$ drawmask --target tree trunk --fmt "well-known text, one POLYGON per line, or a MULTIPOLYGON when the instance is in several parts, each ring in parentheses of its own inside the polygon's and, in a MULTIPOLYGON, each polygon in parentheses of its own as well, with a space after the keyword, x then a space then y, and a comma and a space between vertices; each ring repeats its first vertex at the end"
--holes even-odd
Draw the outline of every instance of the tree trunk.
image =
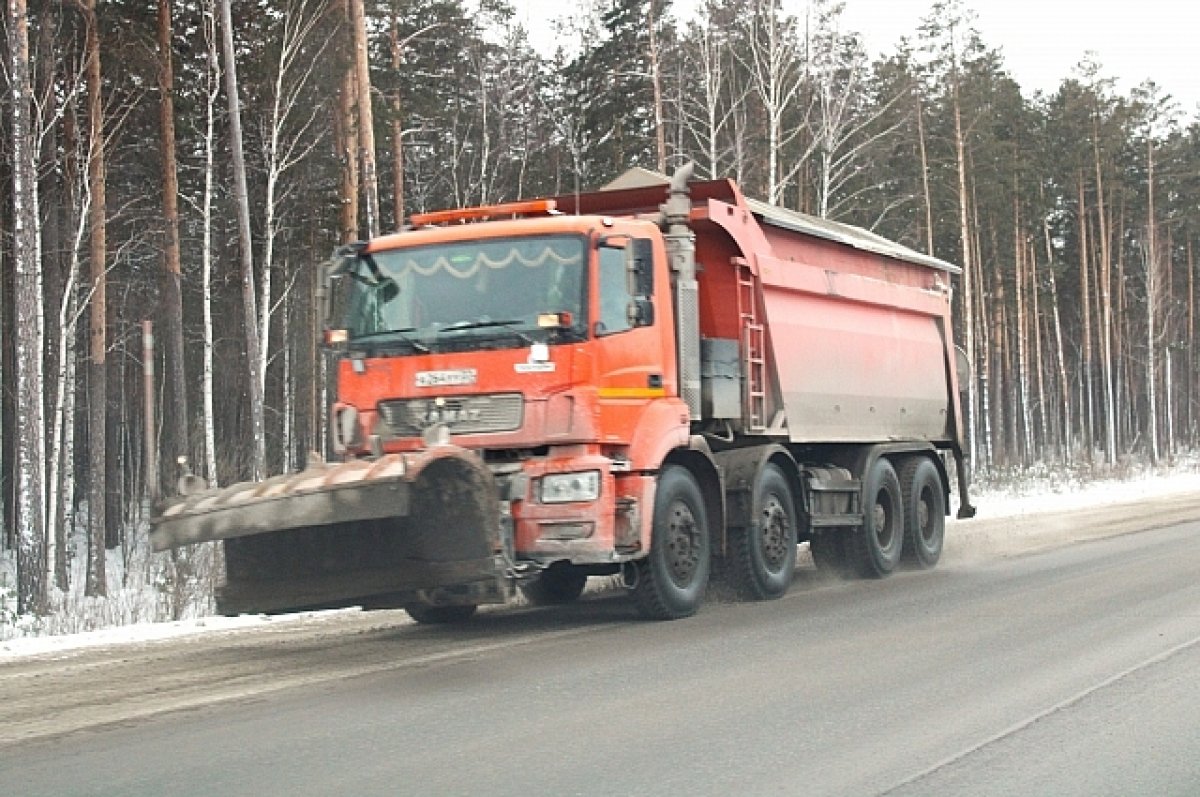
POLYGON ((1030 324, 1026 311, 1025 298, 1025 271, 1024 260, 1025 252, 1024 239, 1021 232, 1020 204, 1014 193, 1014 242, 1016 322, 1017 376, 1019 399, 1019 408, 1013 417, 1014 423, 1020 426, 1023 464, 1027 464, 1031 461, 1034 451, 1033 439, 1032 408, 1030 404, 1030 384, 1027 345, 1027 334, 1030 324))
POLYGON ((1099 272, 1097 276, 1097 288, 1102 316, 1100 323, 1101 362, 1105 405, 1107 458, 1110 465, 1116 463, 1116 410, 1114 393, 1112 324, 1111 271, 1112 266, 1106 205, 1104 198, 1102 171, 1099 148, 1099 135, 1098 122, 1093 123, 1093 147, 1096 182, 1098 230, 1100 250, 1099 272))
POLYGON ((264 402, 261 378, 259 373, 260 347, 249 203, 242 139, 239 97, 233 39, 230 0, 221 0, 222 37, 225 65, 225 85, 229 110, 230 142, 234 173, 241 261, 241 286, 243 301, 245 343, 250 404, 251 435, 253 441, 252 480, 262 479, 266 473, 264 402))
POLYGON ((648 7, 648 25, 650 74, 653 92, 656 151, 656 169, 661 174, 666 174, 666 154, 665 131, 659 45, 656 28, 657 20, 654 0, 650 0, 648 7))
POLYGON ((929 166, 927 156, 923 116, 923 109, 920 94, 917 93, 916 115, 921 172, 925 214, 926 252, 930 257, 934 256, 934 227, 932 201, 929 176, 929 166))
POLYGON ((205 449, 206 464, 205 471, 209 485, 216 487, 218 483, 215 431, 213 354, 214 350, 214 334, 212 306, 212 210, 214 187, 215 119, 220 80, 220 71, 217 38, 215 0, 207 0, 204 15, 204 32, 207 49, 206 92, 206 123, 204 143, 205 156, 204 187, 202 214, 203 223, 202 262, 203 321, 204 325, 203 386, 205 449))
POLYGON ((391 63, 393 72, 398 80, 392 98, 392 125, 394 204, 394 229, 399 230, 403 227, 405 218, 402 110, 401 92, 398 78, 402 61, 402 57, 399 35, 399 23, 396 11, 396 6, 393 2, 390 31, 391 63))
POLYGON ((376 170, 376 155, 369 69, 369 56, 363 0, 349 0, 350 23, 355 45, 355 78, 357 93, 358 127, 363 190, 366 202, 366 224, 368 238, 375 238, 379 232, 379 200, 376 170))
POLYGON ((1185 376, 1187 384, 1187 434, 1194 444, 1196 434, 1195 405, 1196 401, 1197 379, 1200 374, 1196 360, 1197 349, 1195 335, 1195 266, 1191 233, 1187 235, 1186 249, 1188 292, 1187 307, 1187 372, 1185 376))
MULTIPOLYGON (((43 300, 46 308, 59 308, 61 318, 73 284, 63 257, 63 213, 65 198, 56 169, 46 169, 39 176, 38 196, 42 215, 39 231, 43 256, 40 267, 44 276, 43 300)), ((61 408, 67 399, 65 381, 55 378, 42 404, 55 407, 47 419, 48 449, 45 516, 47 525, 46 544, 46 583, 64 589, 67 583, 57 575, 66 572, 67 549, 64 529, 56 522, 59 512, 59 476, 63 468, 61 445, 61 408)), ((61 111, 56 85, 56 74, 59 62, 55 47, 55 37, 60 28, 60 8, 52 4, 46 8, 39 27, 36 62, 38 70, 34 89, 41 98, 39 126, 40 149, 38 163, 57 164, 60 148, 67 146, 59 139, 56 123, 61 111)), ((65 373, 66 326, 61 323, 49 329, 43 369, 44 373, 57 375, 65 373)))
POLYGON ((1045 453, 1051 444, 1051 435, 1048 418, 1045 378, 1045 356, 1040 298, 1040 279, 1038 269, 1036 244, 1031 240, 1029 244, 1027 255, 1030 268, 1030 288, 1032 308, 1031 324, 1033 333, 1034 371, 1036 375, 1038 418, 1037 430, 1039 434, 1036 443, 1038 451, 1035 459, 1041 460, 1045 457, 1045 453))
POLYGON ((1160 460, 1156 363, 1157 355, 1156 344, 1158 319, 1157 310, 1163 292, 1156 236, 1153 138, 1147 136, 1147 225, 1145 262, 1146 274, 1146 344, 1147 434, 1149 439, 1152 464, 1157 465, 1160 460))
MULTIPOLYGON (((166 238, 164 247, 163 304, 160 315, 159 332, 165 342, 166 366, 164 376, 170 411, 169 417, 165 419, 171 449, 159 461, 171 473, 177 458, 190 456, 189 435, 190 416, 188 410, 183 327, 182 279, 179 222, 173 89, 172 27, 171 0, 158 0, 158 26, 160 113, 162 156, 163 209, 166 238)), ((159 474, 151 474, 156 481, 159 474)))
POLYGON ((90 596, 107 595, 105 557, 106 547, 106 507, 108 494, 107 423, 106 224, 106 172, 100 52, 95 0, 84 0, 87 25, 86 40, 86 75, 90 134, 89 138, 90 244, 90 266, 91 282, 89 388, 89 541, 86 594, 90 596))
POLYGON ((1094 410, 1092 385, 1093 369, 1093 356, 1091 323, 1090 260, 1088 256, 1089 238, 1088 231, 1085 188, 1083 176, 1081 172, 1078 176, 1078 207, 1080 274, 1080 303, 1082 318, 1082 362, 1081 389, 1083 393, 1083 403, 1080 408, 1081 430, 1086 449, 1084 454, 1090 463, 1095 441, 1094 410))
POLYGON ((80 176, 75 154, 78 140, 72 103, 64 116, 64 180, 66 205, 70 210, 70 227, 72 231, 65 282, 59 304, 58 325, 59 335, 53 410, 51 414, 49 495, 47 517, 53 522, 53 531, 48 536, 53 545, 48 553, 48 566, 59 589, 66 590, 68 586, 67 538, 74 521, 74 440, 77 381, 77 326, 79 315, 78 281, 80 270, 80 254, 87 225, 86 218, 90 204, 90 193, 79 184, 80 176))
MULTIPOLYGON (((334 119, 334 135, 342 165, 341 178, 341 230, 340 239, 343 244, 358 240, 359 192, 359 169, 356 106, 357 97, 356 78, 357 71, 356 63, 352 62, 344 73, 338 97, 338 110, 334 119)), ((349 0, 339 0, 338 10, 350 24, 349 0)))
MULTIPOLYGON (((975 319, 973 274, 967 184, 965 145, 957 83, 957 71, 952 73, 952 94, 958 198, 959 222, 962 262, 962 283, 964 338, 965 353, 972 373, 977 366, 974 325, 975 319)), ((966 427, 970 460, 978 466, 977 426, 979 417, 979 398, 973 374, 965 387, 968 393, 968 415, 966 427)))
POLYGON ((16 357, 15 368, 17 400, 20 411, 16 413, 16 478, 17 592, 19 613, 41 614, 46 606, 45 455, 42 354, 44 334, 43 295, 34 132, 32 128, 32 99, 27 9, 25 0, 7 0, 8 70, 11 99, 11 148, 13 163, 13 241, 16 357))

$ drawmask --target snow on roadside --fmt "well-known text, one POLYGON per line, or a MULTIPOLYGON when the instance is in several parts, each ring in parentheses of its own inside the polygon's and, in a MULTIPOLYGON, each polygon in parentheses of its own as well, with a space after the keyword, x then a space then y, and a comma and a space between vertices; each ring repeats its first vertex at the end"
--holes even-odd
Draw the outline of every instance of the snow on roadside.
POLYGON ((348 609, 319 612, 305 612, 279 616, 255 615, 243 615, 235 617, 211 616, 178 621, 158 622, 141 622, 128 625, 70 634, 22 637, 0 641, 0 662, 15 657, 69 652, 83 648, 153 642, 197 634, 227 632, 255 626, 303 623, 335 613, 357 612, 361 609, 348 609))
MULTIPOLYGON (((1148 470, 1124 479, 1102 479, 1084 483, 1050 473, 1038 478, 1024 478, 1014 484, 1003 486, 992 486, 985 490, 972 490, 971 500, 978 510, 976 517, 980 519, 1029 515, 1047 512, 1061 512, 1100 505, 1130 502, 1149 497, 1200 491, 1200 471, 1190 469, 1159 473, 1148 470)), ((951 505, 956 512, 958 504, 956 494, 951 505)))
MULTIPOLYGON (((15 599, 6 585, 15 584, 15 569, 10 551, 0 557, 0 662, 23 656, 63 653, 89 647, 152 642, 196 634, 228 632, 256 626, 308 622, 357 609, 301 613, 280 616, 248 615, 233 617, 204 616, 169 622, 149 622, 138 618, 140 613, 100 608, 99 598, 73 604, 73 610, 85 612, 84 617, 74 619, 74 626, 98 629, 72 633, 46 633, 47 623, 28 622, 14 614, 15 599)), ((1015 517, 1121 503, 1188 492, 1200 492, 1200 473, 1189 467, 1165 473, 1146 471, 1124 479, 1104 479, 1086 483, 1058 474, 1047 473, 1039 478, 1023 478, 1011 485, 973 491, 972 498, 980 519, 1015 517)), ((122 599, 139 606, 153 605, 159 598, 154 584, 146 584, 139 593, 122 599)), ((961 527, 966 531, 970 520, 961 527)))

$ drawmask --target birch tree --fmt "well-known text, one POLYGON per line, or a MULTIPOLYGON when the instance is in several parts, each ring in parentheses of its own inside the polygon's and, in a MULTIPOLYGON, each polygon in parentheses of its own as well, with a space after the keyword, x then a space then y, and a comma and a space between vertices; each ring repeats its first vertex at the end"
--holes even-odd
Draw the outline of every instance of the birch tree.
MULTIPOLYGON (((935 3, 921 28, 929 49, 944 61, 946 86, 952 121, 957 200, 958 228, 962 274, 961 282, 963 337, 965 353, 972 370, 977 366, 975 314, 975 286, 970 199, 968 191, 966 133, 963 122, 961 90, 961 65, 966 39, 975 35, 970 28, 971 19, 958 0, 935 3)), ((979 389, 973 376, 966 386, 968 397, 966 432, 970 460, 978 462, 979 389)))
POLYGON ((252 445, 253 449, 251 478, 257 480, 263 478, 266 472, 266 459, 263 382, 259 373, 261 340, 259 336, 255 274, 254 270, 249 201, 241 124, 241 114, 230 6, 230 0, 220 0, 225 86, 228 106, 230 138, 237 209, 241 271, 241 289, 243 300, 245 346, 248 374, 252 445))
POLYGON ((365 201, 367 237, 374 238, 379 234, 379 196, 376 169, 376 153, 369 64, 369 55, 364 4, 363 0, 348 0, 350 27, 354 44, 354 65, 359 143, 359 160, 362 171, 362 187, 365 201))
POLYGON ((8 72, 11 90, 10 135, 12 158, 13 248, 16 359, 15 372, 17 400, 22 410, 16 414, 16 528, 18 579, 18 613, 43 613, 46 603, 45 560, 46 536, 45 499, 45 441, 42 357, 44 330, 38 196, 32 116, 32 82, 30 73, 28 12, 25 0, 6 0, 6 26, 8 45, 8 72))
MULTIPOLYGON (((320 12, 310 0, 295 0, 289 4, 283 17, 277 59, 272 70, 271 105, 264 126, 265 196, 262 227, 263 249, 259 287, 259 358, 256 369, 259 394, 265 396, 270 347, 271 320, 279 305, 272 293, 276 242, 283 220, 283 204, 292 188, 283 183, 285 176, 311 153, 320 139, 310 133, 322 109, 316 103, 304 101, 311 79, 322 60, 327 41, 312 45, 313 33, 321 19, 320 12)), ((284 346, 290 345, 285 337, 284 346)))
POLYGON ((165 240, 163 250, 163 307, 160 316, 160 328, 166 343, 166 392, 171 410, 169 429, 170 455, 161 461, 170 462, 190 454, 187 384, 185 368, 181 253, 180 244, 174 98, 174 72, 172 50, 173 33, 171 0, 158 0, 157 37, 159 64, 160 119, 162 158, 163 219, 165 226, 165 240))
POLYGON ((90 251, 89 378, 88 403, 89 407, 88 436, 89 460, 89 540, 86 594, 93 596, 107 595, 106 570, 106 515, 108 462, 107 457, 107 225, 105 140, 99 31, 95 0, 83 0, 86 31, 85 53, 89 136, 88 162, 90 251))
POLYGON ((802 129, 799 125, 785 126, 787 118, 803 98, 804 74, 801 68, 805 60, 797 34, 795 17, 784 14, 776 0, 750 0, 742 21, 743 30, 741 42, 746 50, 738 50, 737 57, 750 74, 751 83, 761 102, 766 119, 767 176, 766 193, 770 204, 782 205, 787 182, 783 177, 780 155, 799 136, 802 129))
POLYGON ((738 111, 744 109, 748 88, 741 83, 734 67, 734 58, 727 35, 720 32, 710 8, 702 12, 706 16, 689 27, 683 45, 684 71, 676 112, 688 136, 702 155, 700 163, 710 178, 725 176, 727 160, 732 161, 732 149, 741 138, 731 133, 738 111))
POLYGON ((204 158, 202 208, 202 286, 203 342, 202 386, 204 410, 205 466, 208 483, 215 487, 218 483, 214 398, 214 369, 213 282, 212 257, 215 132, 216 112, 220 89, 221 73, 217 39, 216 0, 206 0, 202 16, 203 35, 205 43, 205 122, 203 144, 204 158))
POLYGON ((867 97, 867 86, 870 67, 865 49, 856 35, 844 33, 841 28, 842 4, 818 0, 811 5, 815 19, 808 45, 808 83, 812 98, 811 107, 806 114, 807 144, 784 179, 791 181, 810 157, 815 160, 816 182, 815 214, 823 218, 836 218, 844 215, 865 188, 849 192, 846 187, 858 173, 870 148, 896 131, 903 122, 883 126, 876 123, 905 95, 867 97))

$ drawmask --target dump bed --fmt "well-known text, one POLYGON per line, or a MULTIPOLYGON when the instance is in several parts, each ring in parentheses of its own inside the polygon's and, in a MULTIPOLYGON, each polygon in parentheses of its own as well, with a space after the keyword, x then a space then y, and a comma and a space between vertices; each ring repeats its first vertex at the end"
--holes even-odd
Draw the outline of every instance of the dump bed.
POLYGON ((905 438, 949 442, 958 440, 955 377, 950 314, 950 276, 958 268, 910 250, 859 229, 830 223, 749 201, 770 250, 754 252, 766 332, 768 372, 772 375, 771 399, 786 411, 788 435, 795 442, 865 442, 905 438))
MULTIPOLYGON (((729 341, 738 352, 747 430, 784 435, 798 443, 841 443, 923 440, 942 445, 961 445, 962 436, 951 319, 951 277, 961 271, 957 266, 892 242, 863 229, 805 215, 745 198, 730 179, 689 183, 699 276, 700 335, 710 340, 729 341)), ((577 212, 626 215, 655 212, 665 196, 665 177, 634 169, 600 193, 560 199, 560 206, 577 212)))

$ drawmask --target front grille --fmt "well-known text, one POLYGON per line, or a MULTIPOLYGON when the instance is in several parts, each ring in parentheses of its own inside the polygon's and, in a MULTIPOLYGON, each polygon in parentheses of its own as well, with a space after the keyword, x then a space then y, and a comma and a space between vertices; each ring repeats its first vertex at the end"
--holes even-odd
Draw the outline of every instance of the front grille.
POLYGON ((444 423, 452 434, 473 434, 512 431, 520 428, 523 417, 523 398, 521 393, 497 394, 382 401, 378 406, 381 415, 394 434, 401 437, 418 436, 428 427, 437 423, 444 423))

